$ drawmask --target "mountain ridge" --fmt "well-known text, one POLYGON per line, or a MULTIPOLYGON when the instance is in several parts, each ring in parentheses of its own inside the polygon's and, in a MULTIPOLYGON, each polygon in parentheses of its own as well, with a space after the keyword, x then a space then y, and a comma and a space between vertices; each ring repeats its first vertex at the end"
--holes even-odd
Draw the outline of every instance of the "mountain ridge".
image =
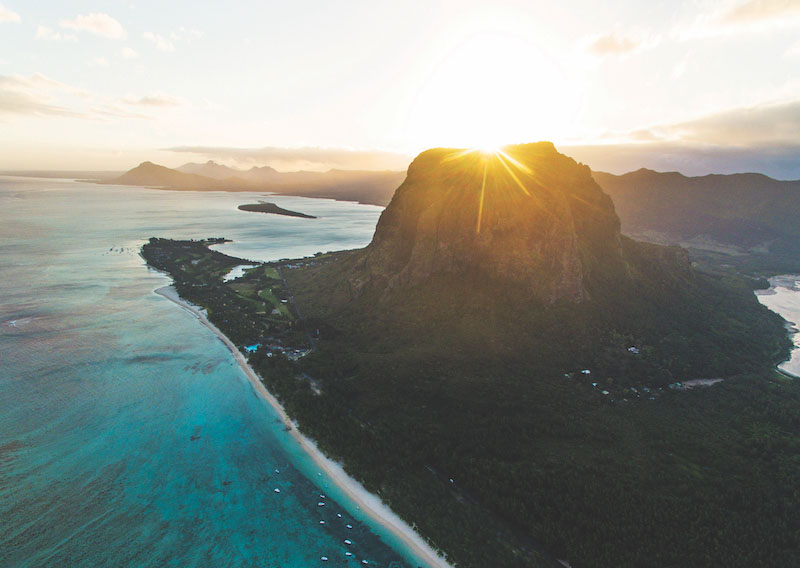
POLYGON ((745 250, 770 247, 771 242, 800 239, 800 226, 795 222, 797 213, 800 209, 800 180, 792 181, 776 180, 760 173, 712 174, 701 176, 686 176, 678 172, 661 172, 643 168, 621 175, 593 172, 593 177, 613 199, 625 233, 633 236, 652 239, 654 233, 660 233, 663 240, 678 245, 703 236, 724 245, 732 245, 745 250))
MULTIPOLYGON (((101 183, 123 185, 138 185, 169 190, 194 191, 266 191, 280 194, 333 199, 381 206, 386 204, 406 172, 358 170, 329 170, 325 172, 299 171, 295 172, 279 172, 268 166, 254 167, 247 171, 235 170, 212 162, 211 168, 219 175, 229 170, 236 175, 219 179, 195 173, 168 168, 146 161, 118 177, 97 181, 101 183)), ((206 171, 202 168, 191 167, 192 171, 206 171)), ((199 166, 209 166, 208 162, 199 166)))

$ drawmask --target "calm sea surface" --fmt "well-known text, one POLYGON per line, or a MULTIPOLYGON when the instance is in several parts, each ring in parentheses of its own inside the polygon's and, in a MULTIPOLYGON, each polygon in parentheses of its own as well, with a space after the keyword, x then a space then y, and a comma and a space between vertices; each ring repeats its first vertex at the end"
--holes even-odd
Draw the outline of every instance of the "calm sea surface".
MULTIPOLYGON (((766 306, 780 315, 791 324, 795 330, 800 328, 800 275, 781 275, 770 279, 771 289, 757 294, 759 301, 766 306)), ((800 334, 794 333, 792 337, 795 347, 789 360, 779 365, 780 369, 795 376, 800 378, 800 334)))
POLYGON ((270 260, 362 246, 370 240, 381 208, 347 203, 277 196, 268 198, 283 207, 319 216, 314 220, 241 212, 235 206, 264 197, 256 194, 173 192, 53 180, 0 177, 0 566, 253 566, 264 567, 363 566, 416 566, 420 564, 327 481, 281 427, 273 410, 258 398, 225 346, 191 315, 152 291, 169 283, 167 277, 147 269, 137 251, 149 236, 184 238, 223 236, 235 240, 219 250, 254 260, 270 260))

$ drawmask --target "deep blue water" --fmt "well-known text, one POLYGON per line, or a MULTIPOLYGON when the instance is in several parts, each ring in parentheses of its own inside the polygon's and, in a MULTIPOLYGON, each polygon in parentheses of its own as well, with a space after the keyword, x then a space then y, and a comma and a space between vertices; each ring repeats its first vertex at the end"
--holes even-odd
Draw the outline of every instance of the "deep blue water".
POLYGON ((149 236, 184 238, 224 236, 235 240, 219 250, 254 260, 268 260, 362 246, 370 239, 380 211, 378 207, 290 197, 270 197, 282 207, 320 216, 314 220, 241 212, 235 206, 263 197, 245 194, 171 192, 64 181, 0 177, 0 566, 262 566, 266 567, 355 566, 364 558, 373 566, 415 566, 419 563, 358 511, 356 507, 331 486, 281 427, 272 409, 257 397, 225 346, 190 314, 152 291, 170 282, 165 276, 147 269, 137 251, 149 236))

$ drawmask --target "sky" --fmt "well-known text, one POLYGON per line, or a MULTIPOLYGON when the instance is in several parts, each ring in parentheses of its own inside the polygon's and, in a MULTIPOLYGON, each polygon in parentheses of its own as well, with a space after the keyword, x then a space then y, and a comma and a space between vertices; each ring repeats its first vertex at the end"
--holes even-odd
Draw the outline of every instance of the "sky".
POLYGON ((59 1, 0 0, 0 169, 125 170, 147 159, 169 166, 212 159, 234 166, 271 165, 279 169, 404 169, 412 157, 429 146, 469 147, 552 140, 560 149, 595 168, 622 173, 642 166, 693 174, 760 171, 782 179, 800 178, 800 0, 545 1, 527 0, 281 1, 59 1))

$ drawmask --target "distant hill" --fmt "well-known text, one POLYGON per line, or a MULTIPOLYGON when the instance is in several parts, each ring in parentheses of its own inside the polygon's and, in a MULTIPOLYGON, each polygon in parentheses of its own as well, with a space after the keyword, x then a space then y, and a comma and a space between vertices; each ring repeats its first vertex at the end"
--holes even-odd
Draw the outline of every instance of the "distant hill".
POLYGON ((248 170, 242 170, 219 164, 211 160, 204 163, 187 163, 175 169, 185 173, 195 174, 219 180, 228 180, 232 178, 236 178, 252 182, 272 182, 285 175, 269 166, 255 167, 255 166, 248 170))
POLYGON ((218 189, 219 185, 218 181, 204 176, 182 172, 152 163, 147 161, 132 169, 121 176, 104 181, 106 183, 124 185, 135 185, 188 190, 201 190, 218 189))
POLYGON ((221 180, 233 177, 242 177, 244 171, 228 167, 210 160, 205 163, 187 163, 175 169, 184 173, 195 174, 215 179, 221 180))
POLYGON ((269 166, 257 167, 253 166, 250 170, 239 172, 236 176, 254 182, 275 181, 285 174, 282 173, 269 166))
POLYGON ((645 168, 622 175, 593 171, 594 180, 612 197, 624 234, 657 243, 678 244, 695 249, 732 255, 755 254, 777 256, 781 259, 796 258, 800 268, 800 224, 797 220, 800 209, 800 181, 779 181, 761 174, 753 173, 688 177, 676 172, 657 172, 645 168))
POLYGON ((267 191, 279 194, 350 201, 383 206, 388 204, 395 190, 405 177, 405 172, 384 171, 332 170, 324 172, 301 171, 295 172, 280 172, 268 166, 252 168, 246 171, 238 170, 209 161, 205 164, 188 163, 175 170, 147 161, 118 177, 103 180, 103 183, 155 187, 162 189, 204 191, 267 191))

